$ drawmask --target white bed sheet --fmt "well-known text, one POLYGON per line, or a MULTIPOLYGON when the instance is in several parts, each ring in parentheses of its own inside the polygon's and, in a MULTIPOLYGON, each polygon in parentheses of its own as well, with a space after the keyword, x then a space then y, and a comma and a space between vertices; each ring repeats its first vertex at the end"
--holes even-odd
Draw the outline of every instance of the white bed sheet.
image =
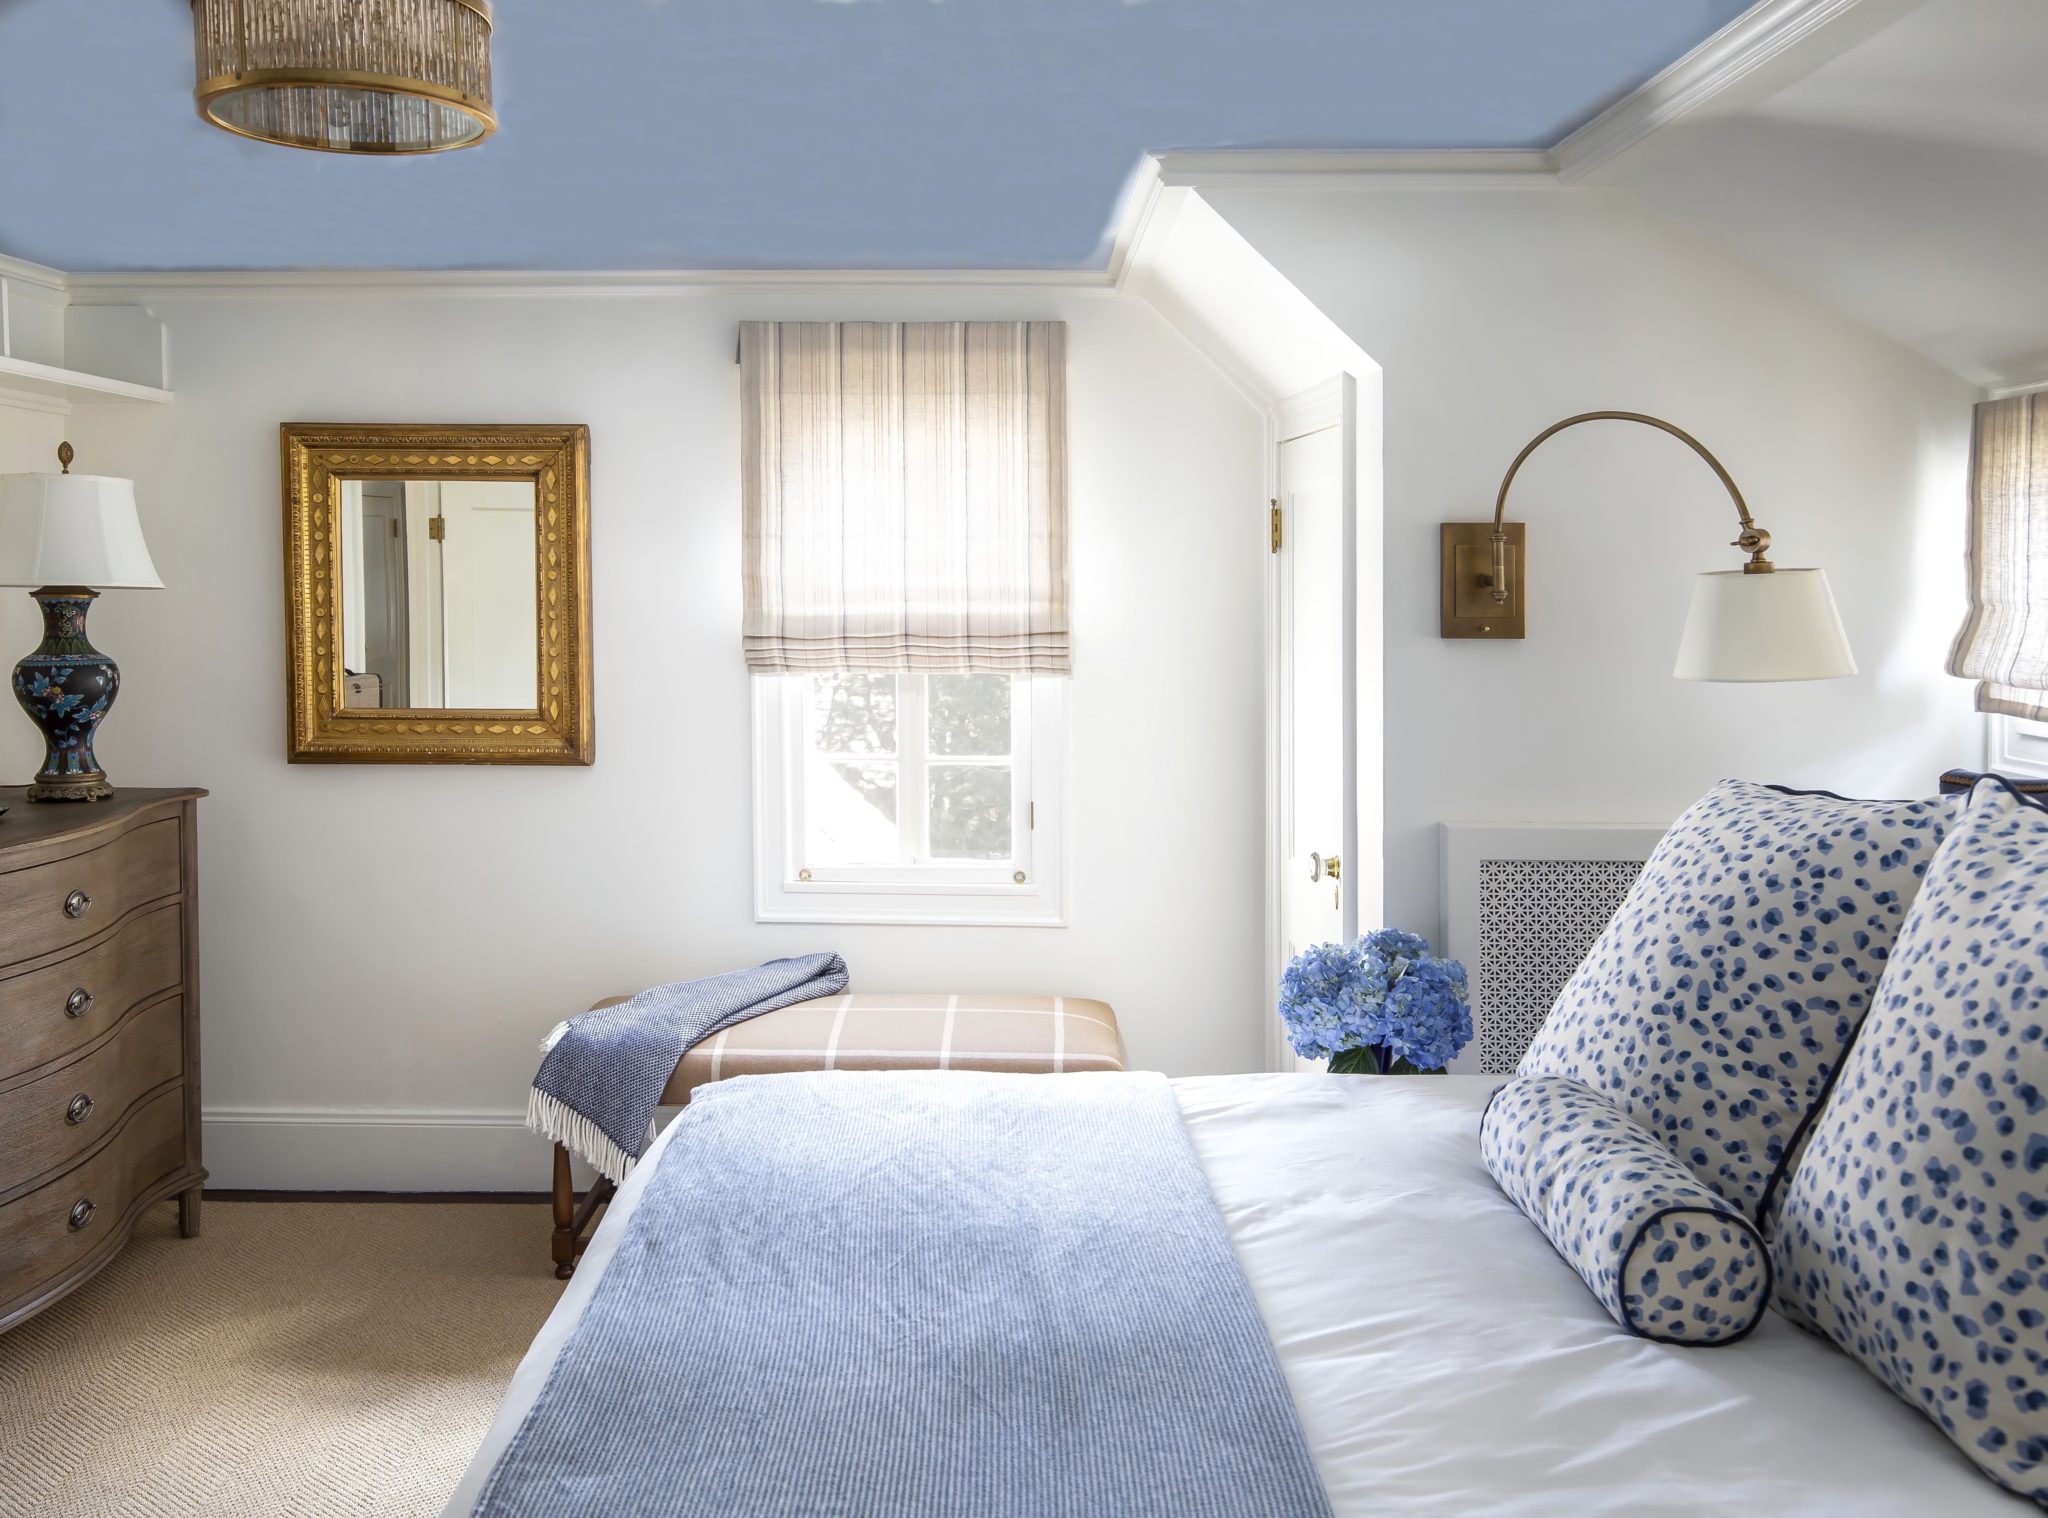
MULTIPOLYGON (((2039 1510, 1989 1483, 1938 1431, 1852 1361, 1773 1314, 1747 1341, 1711 1350, 1662 1347, 1622 1332, 1533 1225, 1497 1190, 1478 1157, 1477 1120, 1496 1081, 1486 1077, 1379 1079, 1318 1075, 1243 1075, 1175 1080, 1184 1116, 1275 1345, 1338 1518, 1560 1518, 1565 1515, 1923 1518, 2008 1518, 2039 1510)), ((623 1188, 563 1297, 531 1348, 447 1513, 466 1516, 599 1281, 672 1129, 666 1130, 623 1188)))

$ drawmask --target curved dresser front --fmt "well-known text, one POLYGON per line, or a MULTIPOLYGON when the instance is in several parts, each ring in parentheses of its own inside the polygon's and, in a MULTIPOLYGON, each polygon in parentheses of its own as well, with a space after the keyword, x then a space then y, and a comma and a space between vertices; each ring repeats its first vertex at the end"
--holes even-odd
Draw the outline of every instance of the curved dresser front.
POLYGON ((175 1194, 185 1237, 199 1231, 201 1186, 196 893, 196 804, 200 790, 124 790, 108 801, 28 804, 18 786, 0 792, 0 1073, 0 1331, 19 1323, 80 1285, 115 1258, 145 1208, 175 1194))

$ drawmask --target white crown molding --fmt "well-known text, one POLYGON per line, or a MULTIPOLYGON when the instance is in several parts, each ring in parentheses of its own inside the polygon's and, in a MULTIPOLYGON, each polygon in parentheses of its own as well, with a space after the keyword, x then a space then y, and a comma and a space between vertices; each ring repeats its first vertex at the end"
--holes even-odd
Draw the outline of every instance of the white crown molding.
POLYGON ((1112 223, 1111 246, 1106 271, 1110 285, 1120 290, 1124 288, 1134 269, 1134 259, 1141 244, 1150 234, 1166 188, 1161 181, 1159 159, 1149 154, 1142 158, 1119 199, 1117 211, 1112 223))
POLYGON ((43 287, 55 292, 61 292, 67 287, 68 277, 62 271, 5 255, 0 253, 0 278, 43 287))
POLYGON ((1243 188, 1272 190, 1388 188, 1431 189, 1542 189, 1556 186, 1556 166, 1548 149, 1355 150, 1236 149, 1210 152, 1163 152, 1156 155, 1160 182, 1165 186, 1204 190, 1243 188))
POLYGON ((61 395, 0 386, 0 408, 63 416, 71 414, 73 404, 61 395))
POLYGON ((641 296, 693 291, 827 293, 853 288, 950 288, 1006 291, 1111 291, 1112 281, 1104 269, 854 270, 463 271, 342 270, 122 272, 70 275, 68 285, 73 305, 129 304, 164 300, 416 295, 440 297, 641 296))
POLYGON ((1883 26, 1920 5, 1924 0, 1764 0, 1556 145, 1551 151, 1559 180, 1566 185, 1578 183, 1664 128, 1732 91, 1768 64, 1791 61, 1796 50, 1801 73, 1844 53, 1883 26), (1843 25, 1853 14, 1858 25, 1843 25))

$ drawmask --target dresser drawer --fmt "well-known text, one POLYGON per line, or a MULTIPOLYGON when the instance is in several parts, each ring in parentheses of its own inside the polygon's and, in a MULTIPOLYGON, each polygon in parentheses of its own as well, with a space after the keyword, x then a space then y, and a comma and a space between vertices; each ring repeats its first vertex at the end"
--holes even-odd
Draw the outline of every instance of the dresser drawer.
POLYGON ((0 1092, 0 1194, 69 1164, 115 1128, 140 1096, 179 1077, 182 1067, 183 1003, 172 996, 137 1013, 110 1039, 82 1058, 37 1079, 0 1092))
POLYGON ((184 1164, 183 1088, 172 1087, 130 1114, 119 1138, 70 1172, 0 1208, 0 1319, 7 1317, 10 1305, 55 1281, 108 1241, 125 1236, 124 1223, 130 1206, 154 1184, 180 1172, 184 1164))
POLYGON ((180 888, 180 826, 170 818, 137 828, 93 851, 0 875, 0 959, 15 964, 75 944, 114 923, 133 907, 177 893, 180 888))
POLYGON ((134 1007, 151 996, 180 987, 183 977, 183 907, 174 901, 136 916, 112 935, 55 964, 0 980, 0 1081, 66 1057, 101 1036, 134 1007))

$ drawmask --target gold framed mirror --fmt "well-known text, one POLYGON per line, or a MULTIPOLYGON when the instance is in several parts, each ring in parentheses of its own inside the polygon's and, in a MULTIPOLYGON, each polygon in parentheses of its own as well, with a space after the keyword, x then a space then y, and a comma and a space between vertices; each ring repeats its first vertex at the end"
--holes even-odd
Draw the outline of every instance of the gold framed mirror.
POLYGON ((290 424, 281 427, 289 653, 289 757, 293 762, 589 764, 594 760, 588 512, 589 435, 587 426, 443 426, 290 424))

